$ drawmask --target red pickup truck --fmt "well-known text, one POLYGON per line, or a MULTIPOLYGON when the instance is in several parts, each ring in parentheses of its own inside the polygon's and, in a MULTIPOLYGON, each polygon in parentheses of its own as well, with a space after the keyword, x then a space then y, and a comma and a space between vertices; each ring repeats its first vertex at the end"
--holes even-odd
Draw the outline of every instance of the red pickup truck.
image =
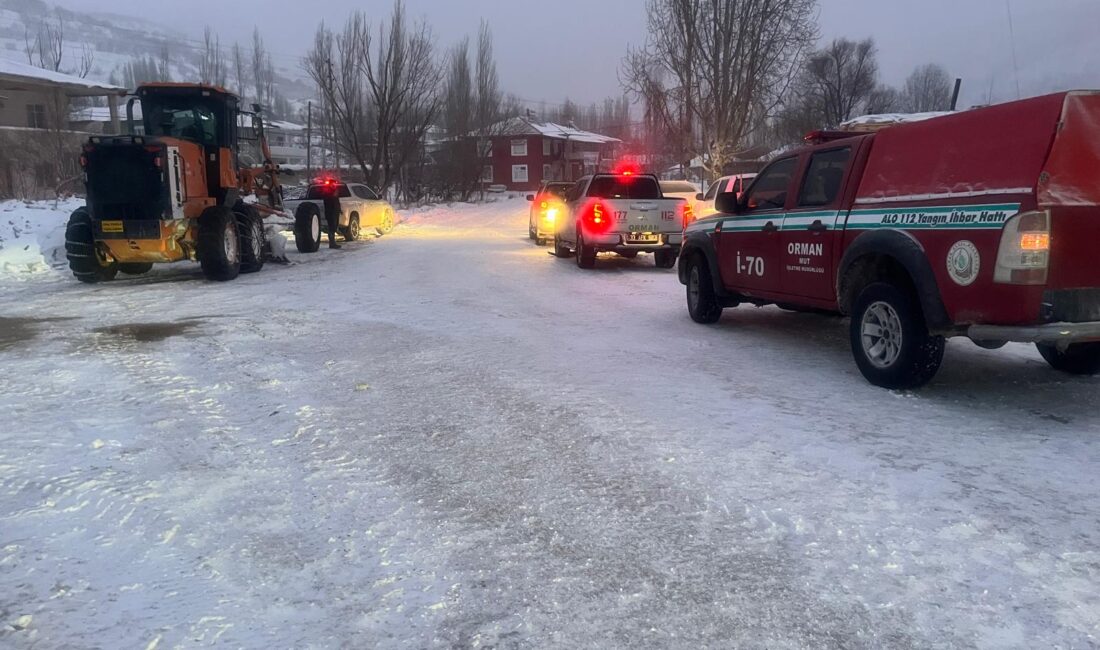
POLYGON ((1100 373, 1100 91, 1077 91, 1025 100, 893 127, 871 134, 815 133, 812 145, 783 155, 766 167, 740 199, 734 194, 718 195, 718 214, 688 225, 678 268, 680 281, 686 286, 689 315, 698 323, 716 323, 723 309, 745 303, 840 312, 851 317, 850 339, 857 366, 872 384, 894 389, 919 387, 932 379, 942 363, 945 337, 966 336, 985 348, 998 348, 1009 342, 1033 342, 1053 368, 1075 374, 1100 373))

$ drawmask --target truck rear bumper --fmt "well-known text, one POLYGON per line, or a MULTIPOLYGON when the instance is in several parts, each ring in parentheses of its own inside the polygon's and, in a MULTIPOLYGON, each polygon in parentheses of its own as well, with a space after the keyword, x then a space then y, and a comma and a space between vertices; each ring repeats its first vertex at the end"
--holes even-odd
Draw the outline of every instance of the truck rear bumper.
POLYGON ((967 336, 975 341, 1055 343, 1063 342, 1068 343, 1100 341, 1100 321, 1095 322, 1071 323, 1054 323, 1030 326, 971 325, 967 330, 967 336))
POLYGON ((626 243, 624 235, 615 233, 603 235, 585 235, 585 243, 592 246, 601 251, 633 250, 642 252, 669 249, 679 249, 682 244, 682 233, 662 234, 659 242, 649 243, 626 243))

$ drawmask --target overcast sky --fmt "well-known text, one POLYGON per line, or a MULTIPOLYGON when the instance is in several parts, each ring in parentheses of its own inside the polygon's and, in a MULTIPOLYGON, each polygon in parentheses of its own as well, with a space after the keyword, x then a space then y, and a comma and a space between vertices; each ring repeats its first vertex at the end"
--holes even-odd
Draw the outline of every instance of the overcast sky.
MULTIPOLYGON (((1024 96, 1069 87, 1100 87, 1100 0, 1010 0, 1016 39, 1010 38, 1009 13, 1004 0, 819 0, 822 37, 876 38, 884 81, 899 86, 915 65, 936 61, 964 80, 964 105, 1015 98, 1017 69, 1024 96), (1013 43, 1018 63, 1013 65, 1013 43)), ((505 89, 529 101, 559 102, 566 96, 585 103, 619 93, 618 65, 628 46, 641 44, 645 38, 644 1, 638 0, 406 0, 410 15, 427 17, 442 46, 448 46, 467 34, 475 34, 483 16, 494 32, 500 73, 505 89)), ((252 0, 60 0, 56 3, 76 9, 109 11, 151 19, 196 36, 206 24, 215 25, 225 41, 248 39, 254 24, 262 28, 280 67, 296 67, 296 60, 309 45, 318 22, 340 25, 351 10, 361 9, 376 20, 387 16, 392 0, 317 0, 313 2, 279 2, 252 0)))

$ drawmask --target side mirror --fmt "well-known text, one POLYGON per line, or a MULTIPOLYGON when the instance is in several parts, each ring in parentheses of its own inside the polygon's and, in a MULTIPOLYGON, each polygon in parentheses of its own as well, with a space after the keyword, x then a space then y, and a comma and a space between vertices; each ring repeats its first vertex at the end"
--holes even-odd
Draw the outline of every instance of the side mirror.
POLYGON ((697 201, 704 201, 706 196, 702 193, 697 193, 695 197, 696 202, 697 201))
POLYGON ((715 207, 718 212, 728 214, 738 214, 741 210, 738 193, 734 192, 722 192, 717 195, 715 203, 715 207))
POLYGON ((526 196, 526 200, 529 202, 533 202, 536 196, 529 194, 526 196))

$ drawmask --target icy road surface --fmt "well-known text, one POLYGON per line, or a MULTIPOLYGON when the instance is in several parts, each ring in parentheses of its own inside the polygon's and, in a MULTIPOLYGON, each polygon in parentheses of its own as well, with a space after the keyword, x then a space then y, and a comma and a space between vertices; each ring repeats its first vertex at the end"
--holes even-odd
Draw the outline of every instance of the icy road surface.
POLYGON ((690 323, 674 272, 654 269, 651 258, 602 260, 595 272, 582 271, 526 241, 526 202, 417 211, 390 237, 304 257, 228 284, 207 284, 194 264, 160 268, 150 276, 91 287, 73 282, 52 260, 0 284, 0 648, 403 647, 1085 648, 1100 645, 1100 382, 1056 375, 1026 346, 991 353, 953 341, 938 381, 920 393, 891 393, 867 385, 852 363, 842 319, 747 308, 732 310, 713 328, 690 323))

